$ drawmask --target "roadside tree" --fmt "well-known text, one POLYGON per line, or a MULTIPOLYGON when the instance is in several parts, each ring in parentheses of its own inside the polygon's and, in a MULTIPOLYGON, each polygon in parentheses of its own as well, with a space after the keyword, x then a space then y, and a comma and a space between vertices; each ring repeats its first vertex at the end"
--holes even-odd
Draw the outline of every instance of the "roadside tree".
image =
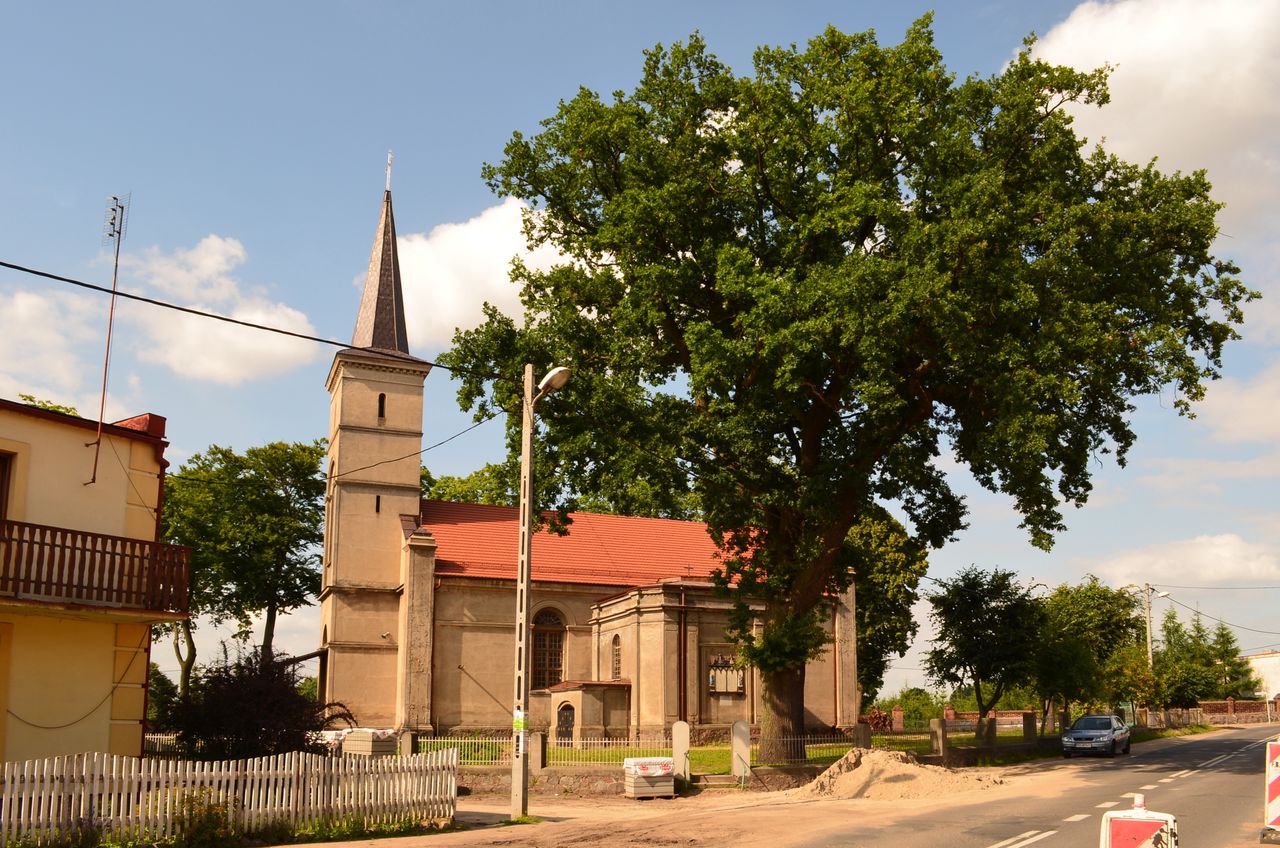
MULTIPOLYGON (((309 604, 319 588, 319 546, 322 540, 324 480, 320 470, 326 449, 322 440, 308 444, 279 442, 247 449, 243 454, 215 445, 193 457, 166 479, 163 532, 167 541, 192 547, 191 616, 207 616, 215 622, 235 621, 247 635, 254 615, 264 615, 259 655, 264 662, 271 661, 277 615, 309 604)), ((179 687, 185 698, 196 659, 192 621, 183 621, 174 630, 174 648, 181 666, 179 687)))
POLYGON ((1014 572, 994 569, 990 573, 971 566, 946 583, 941 591, 929 596, 935 632, 934 646, 925 656, 925 669, 930 678, 940 684, 971 685, 980 719, 984 718, 1010 688, 1029 684, 1036 676, 1036 649, 1045 617, 1043 602, 1018 582, 1014 572))
MULTIPOLYGON (((529 203, 524 229, 531 244, 555 246, 565 262, 545 272, 515 263, 525 315, 521 324, 490 306, 480 328, 460 333, 442 361, 461 376, 460 403, 480 417, 519 407, 522 363, 571 365, 575 378, 539 406, 540 503, 565 507, 580 493, 610 493, 642 478, 658 493, 691 491, 724 557, 722 585, 740 601, 735 622, 741 657, 762 673, 762 734, 787 738, 803 731, 804 663, 824 650, 826 599, 854 580, 843 551, 850 530, 888 504, 901 509, 912 537, 925 547, 942 545, 965 526, 965 505, 946 477, 953 461, 966 466, 981 485, 1010 496, 1034 544, 1048 549, 1065 505, 1085 502, 1098 455, 1112 451, 1121 465, 1133 442, 1131 398, 1171 390, 1179 413, 1201 398, 1251 294, 1212 252, 1218 206, 1203 173, 1165 175, 1093 149, 1072 130, 1071 107, 1107 103, 1106 70, 1083 72, 1045 64, 1024 50, 995 77, 958 80, 943 64, 926 17, 911 26, 900 46, 881 47, 872 33, 822 32, 804 48, 759 48, 751 75, 737 76, 709 52, 701 37, 648 51, 638 87, 606 99, 585 88, 565 101, 532 138, 514 134, 500 162, 482 171, 495 192, 529 203), (752 620, 750 601, 766 602, 761 621, 752 620)), ((507 416, 513 455, 521 416, 507 416)))

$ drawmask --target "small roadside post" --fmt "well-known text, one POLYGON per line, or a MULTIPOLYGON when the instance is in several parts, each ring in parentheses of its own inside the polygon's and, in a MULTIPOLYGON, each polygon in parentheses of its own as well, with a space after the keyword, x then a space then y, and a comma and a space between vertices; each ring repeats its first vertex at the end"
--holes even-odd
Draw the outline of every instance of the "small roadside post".
POLYGON ((1268 740, 1264 746, 1266 759, 1265 768, 1264 800, 1264 826, 1260 834, 1260 843, 1269 844, 1280 844, 1280 735, 1274 739, 1268 740))
POLYGON ((1099 848, 1178 848, 1177 820, 1172 814, 1153 812, 1146 809, 1144 794, 1135 794, 1132 810, 1110 811, 1104 814, 1100 834, 1099 848))

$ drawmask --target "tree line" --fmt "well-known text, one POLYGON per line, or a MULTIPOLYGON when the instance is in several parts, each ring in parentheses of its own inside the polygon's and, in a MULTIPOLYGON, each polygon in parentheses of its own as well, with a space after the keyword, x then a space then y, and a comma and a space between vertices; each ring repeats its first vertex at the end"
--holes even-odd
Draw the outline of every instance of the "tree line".
MULTIPOLYGON (((932 682, 971 702, 982 717, 1001 704, 1014 709, 1036 704, 1046 716, 1076 708, 1110 713, 1117 705, 1130 702, 1155 708, 1196 706, 1200 701, 1255 698, 1262 684, 1241 652, 1233 630, 1221 621, 1210 631, 1197 611, 1186 625, 1170 607, 1159 624, 1158 642, 1148 663, 1145 620, 1137 587, 1109 588, 1091 575, 1077 584, 1063 584, 1040 594, 1007 570, 970 567, 928 597, 936 636, 925 658, 925 671, 932 682)), ((920 697, 913 694, 909 700, 918 705, 920 697)))

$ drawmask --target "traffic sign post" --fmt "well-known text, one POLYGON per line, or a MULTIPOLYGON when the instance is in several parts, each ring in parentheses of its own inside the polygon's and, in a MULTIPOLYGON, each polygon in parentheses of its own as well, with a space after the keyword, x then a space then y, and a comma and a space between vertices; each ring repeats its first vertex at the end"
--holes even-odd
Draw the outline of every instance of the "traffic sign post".
POLYGON ((1145 806, 1145 797, 1139 794, 1134 796, 1134 809, 1121 811, 1110 811, 1104 814, 1100 834, 1099 848, 1178 848, 1177 819, 1171 814, 1148 811, 1145 806))
POLYGON ((1273 740, 1269 741, 1264 745, 1266 758, 1265 769, 1264 800, 1264 826, 1260 835, 1260 843, 1280 844, 1280 736, 1273 740))

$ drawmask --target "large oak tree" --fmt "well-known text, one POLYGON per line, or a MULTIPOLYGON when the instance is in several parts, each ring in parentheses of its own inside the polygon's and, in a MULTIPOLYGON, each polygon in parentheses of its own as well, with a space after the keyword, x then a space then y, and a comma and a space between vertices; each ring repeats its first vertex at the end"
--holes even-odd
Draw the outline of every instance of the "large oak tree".
MULTIPOLYGON (((482 327, 459 335, 444 362, 464 374, 459 401, 480 416, 517 406, 522 362, 574 366, 574 379, 539 405, 543 505, 570 505, 578 494, 618 490, 640 476, 658 492, 692 490, 723 555, 724 578, 741 601, 766 600, 763 621, 738 618, 742 656, 763 674, 763 734, 790 737, 803 723, 803 664, 824 648, 824 598, 847 587, 852 573, 843 542, 860 520, 889 504, 924 546, 940 546, 965 526, 965 505, 946 477, 952 460, 967 466, 980 485, 1010 495, 1034 544, 1047 548, 1062 525, 1061 507, 1086 501, 1097 455, 1111 451, 1121 464, 1134 439, 1131 398, 1172 389, 1180 413, 1203 395, 1250 294, 1212 250, 1218 208, 1203 173, 1167 175, 1087 147, 1072 129, 1071 107, 1107 102, 1106 70, 1084 72, 1043 64, 1024 51, 997 76, 959 80, 946 70, 925 17, 894 47, 881 47, 873 33, 822 32, 804 48, 760 48, 751 74, 739 77, 710 54, 701 37, 647 52, 639 85, 606 99, 585 88, 561 105, 532 138, 516 133, 484 175, 495 192, 528 202, 528 241, 558 247, 566 261, 547 271, 514 266, 525 309, 521 323, 489 307, 482 327)), ((519 420, 508 417, 514 447, 519 420)))

